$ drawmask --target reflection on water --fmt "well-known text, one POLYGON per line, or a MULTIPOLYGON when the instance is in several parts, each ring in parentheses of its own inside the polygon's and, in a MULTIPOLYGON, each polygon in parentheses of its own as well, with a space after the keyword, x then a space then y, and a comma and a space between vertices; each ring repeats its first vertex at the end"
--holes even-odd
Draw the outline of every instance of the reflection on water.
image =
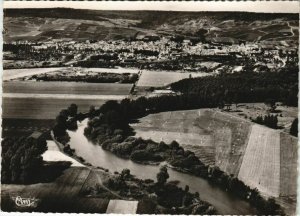
MULTIPOLYGON (((78 124, 78 128, 76 132, 69 131, 71 148, 75 149, 77 155, 82 157, 94 166, 98 166, 109 169, 112 172, 116 171, 120 172, 121 170, 126 168, 130 169, 131 173, 142 179, 150 178, 155 180, 159 169, 159 165, 144 165, 135 163, 130 160, 120 158, 109 152, 103 150, 101 146, 91 143, 84 135, 84 128, 87 126, 87 119, 78 124)), ((169 180, 178 180, 181 187, 189 185, 191 192, 199 192, 201 199, 210 202, 217 210, 219 214, 256 214, 257 212, 246 202, 242 201, 238 198, 224 191, 219 188, 208 183, 208 181, 202 178, 179 172, 169 169, 168 171, 170 176, 169 180)))

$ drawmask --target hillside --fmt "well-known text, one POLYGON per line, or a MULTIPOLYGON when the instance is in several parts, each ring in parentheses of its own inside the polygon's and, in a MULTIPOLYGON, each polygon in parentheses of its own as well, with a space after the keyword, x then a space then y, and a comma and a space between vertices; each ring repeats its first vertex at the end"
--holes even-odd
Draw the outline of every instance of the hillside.
MULTIPOLYGON (((290 202, 296 194, 297 182, 297 138, 293 137, 286 133, 274 130, 231 115, 226 113, 207 109, 200 109, 198 110, 175 111, 153 114, 141 118, 139 122, 131 125, 136 131, 136 137, 141 137, 144 139, 151 139, 157 142, 163 141, 169 143, 173 140, 177 141, 187 150, 193 151, 197 157, 207 165, 216 165, 222 170, 236 177, 252 188, 257 188, 263 195, 268 197, 272 196, 283 202, 285 198, 290 197, 290 202)), ((290 207, 289 211, 295 212, 295 203, 290 207)))
POLYGON ((4 36, 5 41, 23 40, 42 41, 51 39, 98 40, 105 40, 131 38, 135 38, 139 35, 151 34, 154 35, 173 35, 182 36, 186 38, 204 38, 209 41, 213 39, 227 37, 234 39, 250 41, 266 40, 271 41, 280 41, 284 40, 288 42, 297 41, 298 35, 298 18, 297 14, 274 14, 239 12, 184 12, 150 11, 106 11, 84 10, 60 8, 53 9, 4 9, 4 27, 5 31, 4 36))

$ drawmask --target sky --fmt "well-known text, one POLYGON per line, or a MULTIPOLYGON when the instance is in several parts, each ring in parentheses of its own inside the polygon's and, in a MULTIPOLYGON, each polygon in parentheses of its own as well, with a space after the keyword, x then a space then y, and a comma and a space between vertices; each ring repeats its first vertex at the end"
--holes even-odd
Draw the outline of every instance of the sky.
POLYGON ((177 11, 237 11, 260 12, 290 13, 299 13, 299 1, 230 1, 225 1, 219 2, 210 1, 206 2, 202 1, 187 1, 189 2, 160 1, 156 2, 152 1, 151 2, 139 1, 132 2, 116 1, 55 1, 3 1, 3 8, 42 8, 65 7, 85 9, 102 10, 154 10, 177 11))

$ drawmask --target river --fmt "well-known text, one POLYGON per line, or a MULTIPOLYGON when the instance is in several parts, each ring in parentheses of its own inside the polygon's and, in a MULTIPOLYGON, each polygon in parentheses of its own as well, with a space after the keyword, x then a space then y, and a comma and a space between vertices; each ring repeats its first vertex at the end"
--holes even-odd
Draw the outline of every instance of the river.
MULTIPOLYGON (((155 180, 160 167, 160 165, 144 165, 133 162, 127 159, 122 159, 107 151, 103 150, 101 146, 93 144, 84 135, 84 128, 87 126, 87 119, 78 124, 78 128, 75 132, 69 131, 71 148, 75 149, 75 153, 83 158, 94 166, 98 166, 109 169, 112 172, 117 171, 119 172, 126 168, 130 169, 130 172, 137 177, 143 179, 149 178, 155 180)), ((205 179, 176 171, 171 169, 167 169, 170 177, 169 180, 179 180, 179 186, 183 187, 188 184, 191 192, 199 192, 200 198, 212 204, 217 210, 219 214, 257 214, 257 210, 248 203, 210 183, 205 179)))

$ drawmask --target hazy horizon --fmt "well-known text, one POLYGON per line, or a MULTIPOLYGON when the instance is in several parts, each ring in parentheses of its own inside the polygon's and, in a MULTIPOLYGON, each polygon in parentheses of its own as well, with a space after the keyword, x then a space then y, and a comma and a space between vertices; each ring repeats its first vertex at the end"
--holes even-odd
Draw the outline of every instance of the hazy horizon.
POLYGON ((77 9, 100 10, 109 10, 132 11, 162 11, 195 12, 246 12, 269 13, 299 13, 299 1, 276 1, 244 2, 163 2, 144 2, 140 1, 132 2, 122 2, 118 1, 114 2, 81 2, 59 1, 60 2, 46 1, 43 2, 39 1, 19 1, 17 5, 15 1, 3 1, 3 9, 29 9, 40 8, 38 9, 47 8, 70 8, 77 9))

